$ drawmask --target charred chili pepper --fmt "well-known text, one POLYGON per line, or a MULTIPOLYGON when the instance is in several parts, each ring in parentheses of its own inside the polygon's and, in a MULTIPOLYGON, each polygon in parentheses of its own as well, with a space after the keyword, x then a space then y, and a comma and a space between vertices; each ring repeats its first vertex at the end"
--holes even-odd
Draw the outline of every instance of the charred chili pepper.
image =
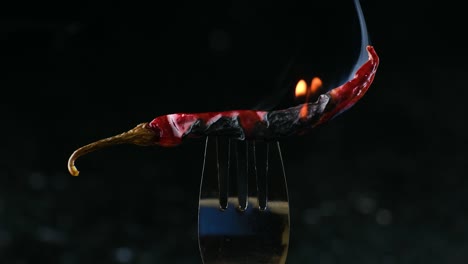
POLYGON ((77 149, 70 157, 68 163, 69 172, 74 176, 78 176, 79 172, 74 164, 78 157, 101 148, 119 144, 129 143, 144 146, 158 145, 165 147, 170 147, 179 145, 186 139, 210 136, 221 136, 241 140, 252 140, 267 141, 278 140, 288 136, 304 134, 315 127, 330 120, 355 104, 367 91, 373 81, 379 62, 379 58, 372 46, 366 46, 369 58, 356 72, 353 79, 340 86, 320 95, 317 101, 285 109, 268 112, 264 111, 245 110, 199 113, 178 113, 160 116, 147 123, 141 123, 131 130, 115 136, 100 140, 77 149), (307 115, 300 114, 306 104, 307 115))

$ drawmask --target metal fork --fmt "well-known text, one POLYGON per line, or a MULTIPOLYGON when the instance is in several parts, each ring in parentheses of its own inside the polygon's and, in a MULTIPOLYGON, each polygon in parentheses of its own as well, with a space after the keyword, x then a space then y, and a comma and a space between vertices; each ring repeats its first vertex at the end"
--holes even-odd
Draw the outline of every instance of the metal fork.
POLYGON ((198 229, 199 246, 203 264, 244 264, 248 263, 265 264, 285 264, 287 255, 289 242, 289 230, 290 224, 288 195, 284 169, 279 142, 265 143, 250 141, 232 140, 220 137, 206 138, 199 202, 198 229))

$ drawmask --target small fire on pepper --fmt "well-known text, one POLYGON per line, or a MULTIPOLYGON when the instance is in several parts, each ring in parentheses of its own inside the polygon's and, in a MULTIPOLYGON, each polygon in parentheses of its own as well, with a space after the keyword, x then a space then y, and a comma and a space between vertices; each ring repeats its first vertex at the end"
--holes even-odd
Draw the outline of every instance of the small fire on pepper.
MULTIPOLYGON (((295 95, 297 99, 299 99, 305 97, 305 102, 309 102, 310 101, 310 97, 316 95, 318 92, 322 87, 322 80, 318 77, 314 77, 311 82, 310 86, 307 86, 307 82, 303 79, 299 80, 296 86, 295 91, 295 95)), ((301 107, 300 116, 302 118, 306 118, 307 116, 308 108, 308 104, 304 104, 302 108, 301 107)))

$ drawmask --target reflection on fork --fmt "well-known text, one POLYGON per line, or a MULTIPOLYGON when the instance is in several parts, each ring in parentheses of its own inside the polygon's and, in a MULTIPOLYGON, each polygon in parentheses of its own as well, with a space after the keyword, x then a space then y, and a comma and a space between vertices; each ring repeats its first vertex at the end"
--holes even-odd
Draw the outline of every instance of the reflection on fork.
POLYGON ((280 147, 277 142, 269 143, 232 140, 220 137, 206 138, 205 152, 199 200, 199 209, 198 230, 200 251, 204 264, 237 263, 282 264, 286 262, 289 240, 289 208, 287 188, 280 147))

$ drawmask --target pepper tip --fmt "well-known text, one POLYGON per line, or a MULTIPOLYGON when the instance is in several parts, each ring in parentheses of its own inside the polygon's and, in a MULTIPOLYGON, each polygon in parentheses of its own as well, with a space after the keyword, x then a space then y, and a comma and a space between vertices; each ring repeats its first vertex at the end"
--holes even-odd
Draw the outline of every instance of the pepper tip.
POLYGON ((72 176, 79 176, 79 172, 75 165, 69 165, 68 168, 69 171, 72 176))
POLYGON ((77 177, 75 176, 79 176, 79 171, 75 169, 75 167, 73 167, 74 169, 75 170, 71 172, 72 176, 77 177))
POLYGON ((142 146, 156 145, 158 136, 153 130, 149 128, 148 123, 141 123, 134 128, 128 131, 118 135, 100 140, 89 144, 82 147, 74 151, 70 157, 68 161, 68 170, 72 176, 78 176, 79 172, 75 166, 76 159, 83 155, 101 148, 113 145, 127 143, 131 143, 142 146))

